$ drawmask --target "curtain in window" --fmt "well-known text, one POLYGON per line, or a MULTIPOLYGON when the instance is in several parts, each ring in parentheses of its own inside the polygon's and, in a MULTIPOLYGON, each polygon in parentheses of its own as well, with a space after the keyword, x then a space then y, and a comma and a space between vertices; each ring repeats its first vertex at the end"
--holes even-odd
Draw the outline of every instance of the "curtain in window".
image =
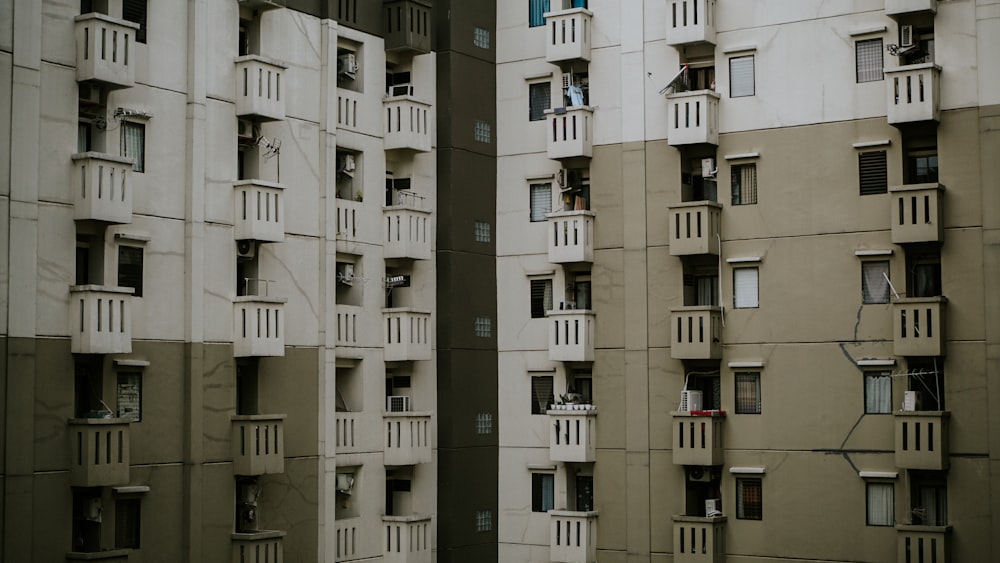
POLYGON ((552 310, 552 279, 543 279, 539 280, 530 280, 530 292, 531 318, 541 318, 545 316, 545 312, 552 310))
POLYGON ((863 303, 868 304, 889 303, 889 283, 887 279, 889 272, 889 261, 867 261, 862 263, 862 277, 863 303))
POLYGON ((552 207, 551 184, 547 183, 543 184, 532 184, 530 187, 530 222, 546 221, 546 214, 552 212, 552 207))
POLYGON ((856 43, 856 80, 858 83, 883 80, 883 44, 881 38, 858 41, 856 43))
POLYGON ((133 159, 133 170, 141 173, 144 169, 144 125, 135 123, 125 122, 121 122, 120 151, 121 156, 133 159))
POLYGON ((730 58, 730 97, 734 97, 752 96, 755 94, 754 71, 754 55, 730 58))
POLYGON ((587 8, 588 4, 587 0, 572 0, 572 7, 575 8, 587 8))
POLYGON ((883 372, 875 374, 866 374, 865 379, 865 412, 871 414, 884 414, 891 413, 891 378, 889 374, 883 372))
POLYGON ((762 519, 762 483, 760 479, 737 479, 737 518, 746 519, 758 520, 762 519))
POLYGON ((871 526, 892 526, 895 524, 894 519, 894 486, 890 483, 867 483, 867 524, 871 526))
POLYGON ((718 276, 699 276, 695 277, 697 306, 718 306, 719 302, 718 297, 718 276))
POLYGON ((536 27, 545 25, 544 13, 549 12, 549 0, 529 0, 529 27, 536 27))
POLYGON ((532 414, 542 414, 547 411, 550 404, 554 403, 553 386, 553 376, 536 376, 532 378, 532 414))
POLYGON ((917 507, 923 511, 921 520, 923 525, 934 526, 942 526, 947 525, 947 489, 942 486, 923 486, 919 488, 920 507, 917 507))
POLYGON ((732 185, 732 205, 738 205, 755 204, 757 201, 757 177, 755 164, 746 164, 734 166, 731 173, 732 185))
POLYGON ((554 475, 548 474, 542 474, 540 479, 541 489, 541 508, 543 512, 554 509, 554 475))
POLYGON ((734 308, 755 308, 759 306, 758 293, 758 268, 738 268, 733 270, 734 288, 734 308))
POLYGON ((760 414, 761 410, 760 383, 759 374, 755 373, 737 373, 735 377, 736 383, 736 414, 760 414))

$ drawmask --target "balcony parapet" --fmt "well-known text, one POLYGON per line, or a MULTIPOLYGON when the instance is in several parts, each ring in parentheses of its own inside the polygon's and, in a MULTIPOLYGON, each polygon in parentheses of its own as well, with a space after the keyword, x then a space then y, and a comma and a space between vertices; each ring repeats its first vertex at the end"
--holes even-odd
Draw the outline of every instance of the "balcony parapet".
POLYGON ((594 224, 596 213, 589 210, 572 210, 545 214, 549 225, 548 244, 548 251, 549 261, 556 264, 565 263, 592 263, 594 251, 594 224))
POLYGON ((884 69, 887 92, 887 122, 892 125, 927 122, 940 120, 940 75, 941 67, 933 63, 916 64, 884 69))
POLYGON ((284 330, 285 322, 283 309, 287 298, 252 295, 234 297, 234 333, 233 344, 235 357, 284 356, 284 330))
POLYGON ((94 285, 70 286, 71 316, 71 353, 92 354, 120 354, 131 353, 131 303, 134 288, 94 285))
POLYGON ((598 511, 582 511, 550 510, 550 561, 560 563, 593 563, 597 562, 596 555, 597 521, 598 511))
POLYGON ((70 482, 71 486, 86 487, 125 485, 129 484, 130 446, 129 420, 120 418, 75 418, 68 421, 70 444, 70 482))
POLYGON ((383 102, 385 119, 384 126, 384 150, 407 150, 419 152, 429 152, 432 148, 432 142, 431 133, 432 119, 430 115, 432 104, 408 95, 386 97, 383 102))
POLYGON ((674 549, 674 563, 722 563, 726 562, 725 535, 726 516, 702 517, 675 515, 673 519, 674 549))
POLYGON ((431 325, 431 312, 408 307, 383 308, 384 330, 384 361, 401 361, 430 360, 432 356, 431 336, 433 329, 431 325))
POLYGON ((584 362, 594 362, 594 338, 596 315, 592 310, 566 309, 545 312, 550 324, 549 337, 549 359, 555 361, 584 362))
POLYGON ((546 24, 546 61, 550 63, 581 61, 588 62, 591 58, 591 24, 594 13, 584 8, 573 8, 564 10, 544 13, 546 24))
POLYGON ((701 466, 722 465, 724 461, 723 427, 725 416, 725 411, 697 411, 693 412, 671 412, 674 428, 673 459, 674 465, 696 465, 701 466))
POLYGON ((383 424, 384 446, 383 463, 387 466, 402 466, 413 465, 430 462, 432 457, 430 424, 432 413, 428 412, 404 411, 406 412, 384 412, 383 417, 383 424))
POLYGON ((668 145, 677 146, 697 144, 719 145, 719 105, 720 95, 711 89, 670 93, 666 96, 668 103, 668 145))
POLYGON ((571 106, 563 108, 558 108, 545 110, 545 114, 548 121, 547 146, 547 156, 551 159, 563 159, 581 157, 591 158, 593 151, 593 118, 594 108, 587 106, 571 106))
POLYGON ((432 3, 424 0, 386 0, 383 5, 385 16, 385 51, 408 52, 416 54, 429 53, 431 48, 432 10, 432 3))
POLYGON ((888 187, 892 200, 891 208, 892 242, 896 244, 927 242, 943 242, 944 231, 942 218, 943 214, 942 203, 944 186, 938 183, 923 183, 888 187))
POLYGON ((232 563, 283 563, 283 540, 287 532, 279 531, 259 530, 257 531, 231 534, 233 550, 232 555, 232 563))
POLYGON ((715 0, 668 0, 666 15, 666 44, 672 46, 682 46, 703 43, 715 44, 716 40, 715 13, 715 0))
POLYGON ((129 180, 133 164, 132 159, 96 152, 86 152, 72 155, 74 166, 74 183, 71 187, 74 195, 74 220, 90 220, 113 224, 127 224, 132 222, 133 204, 133 196, 129 180))
POLYGON ((952 526, 896 525, 897 535, 897 563, 952 563, 950 549, 952 526))
POLYGON ((284 204, 283 200, 285 185, 278 183, 253 179, 234 182, 236 197, 234 236, 235 240, 254 240, 264 242, 282 242, 285 237, 284 204))
POLYGON ((919 297, 901 298, 893 302, 894 354, 900 356, 941 356, 946 354, 945 328, 946 324, 947 298, 942 296, 935 297, 919 297))
POLYGON ((236 415, 232 417, 233 428, 232 447, 234 474, 247 476, 283 473, 284 453, 283 427, 286 414, 272 414, 268 415, 236 415))
POLYGON ((895 462, 897 467, 911 469, 943 470, 949 468, 949 427, 950 411, 897 411, 895 415, 895 462))
POLYGON ((251 117, 263 120, 285 120, 284 73, 288 66, 280 61, 257 55, 243 55, 235 59, 237 80, 236 89, 236 116, 241 117, 251 117))
POLYGON ((596 423, 597 409, 592 405, 573 405, 586 408, 578 410, 571 410, 553 409, 547 411, 550 422, 550 460, 558 462, 574 462, 587 463, 596 461, 596 423))
POLYGON ((138 63, 135 51, 135 36, 140 27, 137 23, 115 18, 99 13, 89 13, 75 16, 76 62, 76 81, 81 82, 97 82, 113 89, 134 87, 135 83, 135 68, 138 63))
POLYGON ((717 360, 722 358, 721 325, 721 308, 717 306, 692 306, 671 309, 671 357, 675 359, 706 359, 717 360))
POLYGON ((721 204, 711 201, 696 201, 675 204, 669 208, 669 253, 674 256, 707 255, 717 256, 719 252, 721 228, 721 216, 722 208, 721 204))
POLYGON ((382 516, 383 532, 383 563, 430 563, 432 558, 431 539, 432 528, 430 515, 390 516, 382 516))
POLYGON ((886 0, 885 5, 885 15, 894 17, 904 15, 923 13, 936 13, 937 5, 937 0, 886 0))
POLYGON ((131 550, 127 549, 106 549, 101 551, 89 552, 68 552, 66 555, 66 562, 87 561, 98 561, 104 563, 127 563, 129 554, 131 550))
POLYGON ((420 260, 426 260, 432 257, 431 211, 407 204, 383 207, 384 227, 384 257, 420 260))

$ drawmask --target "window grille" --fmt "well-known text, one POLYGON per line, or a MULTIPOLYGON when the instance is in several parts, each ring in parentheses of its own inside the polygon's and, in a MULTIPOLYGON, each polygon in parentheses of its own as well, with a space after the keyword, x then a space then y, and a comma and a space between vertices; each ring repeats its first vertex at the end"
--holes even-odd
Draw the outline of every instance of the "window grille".
POLYGON ((475 321, 474 330, 476 337, 488 338, 492 336, 491 318, 487 317, 476 317, 475 321))
POLYGON ((762 520, 762 480, 758 478, 738 478, 736 481, 737 519, 762 520))
POLYGON ((550 109, 551 105, 551 85, 548 81, 529 84, 529 120, 534 121, 545 120, 545 110, 550 109))
POLYGON ((480 510, 476 512, 475 520, 476 532, 486 532, 492 530, 492 511, 488 510, 480 510))
POLYGON ((862 40, 856 42, 856 81, 859 83, 883 80, 883 42, 881 38, 862 40))
POLYGON ((757 175, 756 164, 733 165, 731 169, 731 192, 733 205, 745 205, 757 203, 757 175))
POLYGON ((482 435, 487 435, 492 433, 493 425, 493 418, 491 413, 480 413, 476 415, 476 433, 482 435))
POLYGON ((489 50, 491 41, 490 31, 486 29, 478 26, 474 28, 474 34, 473 43, 476 47, 489 50))
POLYGON ((737 414, 761 414, 761 398, 760 377, 760 373, 737 373, 735 376, 736 393, 735 394, 737 414))
POLYGON ((482 121, 476 121, 474 128, 474 137, 475 141, 485 143, 491 143, 491 125, 482 121))
POLYGON ((478 242, 483 242, 487 243, 491 241, 491 227, 489 223, 484 221, 475 221, 474 228, 474 240, 478 242))
POLYGON ((133 296, 140 297, 143 295, 143 248, 122 245, 119 246, 118 269, 118 285, 122 287, 129 287, 134 289, 133 296))

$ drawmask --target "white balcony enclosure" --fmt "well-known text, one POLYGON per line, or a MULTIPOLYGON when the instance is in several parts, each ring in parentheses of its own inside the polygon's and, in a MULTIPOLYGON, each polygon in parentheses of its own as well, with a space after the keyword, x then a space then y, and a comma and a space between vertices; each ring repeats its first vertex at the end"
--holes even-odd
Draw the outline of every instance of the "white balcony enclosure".
POLYGON ((286 415, 282 414, 272 415, 236 415, 232 417, 232 449, 234 474, 248 476, 283 473, 284 451, 283 425, 286 415))
POLYGON ((946 341, 945 337, 947 298, 940 297, 925 297, 903 298, 893 301, 894 337, 893 353, 898 356, 940 356, 946 354, 946 341))
POLYGON ((135 49, 135 35, 140 26, 135 23, 115 18, 99 13, 89 13, 75 16, 76 62, 76 81, 81 82, 96 82, 104 85, 111 89, 128 88, 135 85, 135 68, 137 63, 135 49))
POLYGON ((283 539, 287 532, 281 531, 260 530, 246 533, 235 533, 231 535, 233 549, 231 563, 283 563, 283 539))
POLYGON ((132 159, 94 152, 73 154, 74 173, 72 189, 74 202, 74 220, 89 220, 112 224, 127 224, 132 222, 133 204, 133 196, 129 180, 132 169, 132 159))
POLYGON ((430 312, 406 307, 383 309, 384 341, 384 361, 401 361, 430 360, 432 356, 431 335, 433 330, 430 312))
POLYGON ((547 311, 547 317, 550 325, 549 336, 549 359, 555 361, 584 362, 594 362, 594 353, 595 313, 590 310, 567 309, 561 310, 547 311))
POLYGON ((547 410, 550 426, 550 460, 556 462, 570 462, 587 463, 596 461, 596 423, 597 409, 592 405, 572 405, 575 407, 580 406, 582 410, 547 410))
POLYGON ((431 126, 433 125, 430 113, 431 104, 407 95, 387 97, 383 102, 385 119, 383 144, 385 150, 406 150, 420 152, 429 152, 432 147, 431 126))
POLYGON ((950 548, 952 527, 948 526, 937 526, 905 525, 897 524, 897 563, 956 563, 951 557, 950 548))
POLYGON ((384 443, 383 463, 387 466, 405 466, 431 462, 432 457, 431 442, 432 437, 430 428, 431 412, 386 412, 383 416, 383 427, 384 443))
POLYGON ((937 183, 894 186, 890 187, 891 200, 892 242, 896 244, 927 242, 943 242, 944 230, 942 200, 945 187, 937 183))
POLYGON ((670 254, 674 256, 701 255, 718 255, 722 205, 716 202, 704 201, 679 203, 669 208, 669 236, 670 254))
POLYGON ((668 109, 668 145, 677 146, 697 144, 719 145, 719 94, 710 90, 697 90, 693 91, 671 93, 667 95, 668 109))
POLYGON ((591 55, 591 21, 594 13, 584 8, 574 8, 555 12, 544 13, 546 24, 546 62, 553 63, 580 61, 590 61, 591 55))
POLYGON ((725 526, 727 518, 723 516, 709 517, 673 516, 674 563, 725 563, 726 559, 725 538, 725 526))
POLYGON ((80 487, 93 487, 123 485, 129 484, 130 444, 129 420, 117 418, 78 418, 69 420, 68 430, 70 443, 70 485, 80 487))
POLYGON ((431 563, 432 559, 431 539, 432 529, 431 517, 426 515, 391 516, 382 516, 383 540, 383 563, 431 563))
POLYGON ((550 516, 550 561, 558 563, 596 563, 597 517, 598 513, 594 511, 583 512, 579 511, 553 510, 548 512, 550 516))
POLYGON ((673 46, 681 46, 702 43, 716 44, 715 12, 715 0, 668 0, 666 8, 666 44, 673 46))
POLYGON ((949 431, 950 411, 897 411, 895 415, 895 463, 897 467, 909 469, 942 470, 948 469, 950 448, 949 431))
POLYGON ((695 359, 718 360, 722 358, 721 325, 721 308, 716 306, 693 306, 671 309, 671 357, 675 359, 695 359))
POLYGON ((235 206, 234 239, 239 240, 253 240, 265 242, 282 242, 285 236, 284 184, 258 180, 242 180, 234 183, 235 193, 235 206))
POLYGON ((385 258, 398 258, 420 260, 431 259, 433 246, 433 235, 431 231, 431 211, 424 209, 412 204, 387 206, 383 208, 384 234, 383 238, 385 258))
POLYGON ((92 285, 70 286, 71 329, 71 353, 92 354, 123 354, 132 352, 131 300, 134 288, 92 285))
POLYGON ((250 295, 235 297, 234 302, 233 344, 235 357, 284 356, 284 305, 288 299, 274 297, 250 295))
POLYGON ((725 416, 721 412, 710 416, 696 415, 689 412, 673 412, 673 461, 675 465, 693 465, 702 466, 719 465, 724 464, 723 427, 725 416))
POLYGON ((885 0, 885 13, 889 16, 896 16, 920 13, 936 13, 937 5, 937 0, 885 0))
POLYGON ((588 106, 573 106, 569 107, 544 110, 548 121, 547 144, 547 154, 549 159, 561 159, 581 157, 592 158, 593 148, 593 108, 588 106))
POLYGON ((887 91, 887 122, 892 125, 937 121, 940 117, 940 75, 941 67, 933 63, 923 63, 885 69, 885 79, 887 91))
POLYGON ((585 210, 574 210, 546 214, 548 225, 548 251, 549 261, 556 264, 567 263, 592 263, 594 251, 594 222, 596 215, 593 211, 585 210))
POLYGON ((284 63, 257 55, 245 55, 236 58, 236 113, 238 117, 249 117, 261 120, 283 120, 285 116, 284 74, 287 67, 284 63))

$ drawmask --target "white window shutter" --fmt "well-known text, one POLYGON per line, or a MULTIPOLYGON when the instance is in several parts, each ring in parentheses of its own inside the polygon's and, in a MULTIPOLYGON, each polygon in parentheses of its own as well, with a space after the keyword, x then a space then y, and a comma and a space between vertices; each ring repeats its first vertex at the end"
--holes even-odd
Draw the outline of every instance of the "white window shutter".
POLYGON ((753 96, 755 93, 754 70, 754 55, 735 57, 730 59, 730 97, 734 97, 753 96))
POLYGON ((734 288, 734 306, 737 308, 755 308, 759 306, 758 291, 758 268, 755 267, 751 268, 738 268, 733 270, 734 288))

